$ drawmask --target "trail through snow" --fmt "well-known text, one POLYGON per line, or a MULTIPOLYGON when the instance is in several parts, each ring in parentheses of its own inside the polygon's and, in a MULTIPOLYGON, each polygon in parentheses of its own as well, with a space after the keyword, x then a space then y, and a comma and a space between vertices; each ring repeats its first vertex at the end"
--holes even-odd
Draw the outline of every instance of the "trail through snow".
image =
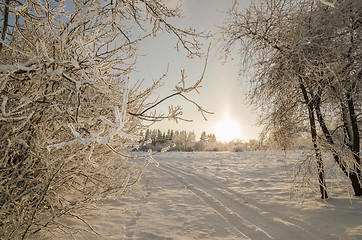
MULTIPOLYGON (((75 232, 73 236, 77 239, 123 239, 128 240, 155 239, 164 240, 205 239, 249 239, 256 240, 273 239, 277 240, 290 239, 349 239, 353 240, 362 239, 362 201, 359 197, 348 196, 347 192, 337 191, 327 203, 319 200, 317 195, 310 193, 302 206, 289 199, 290 191, 290 177, 293 172, 293 162, 304 157, 302 152, 291 152, 287 154, 282 152, 272 152, 214 153, 178 153, 172 152, 159 154, 154 158, 160 163, 158 167, 153 165, 148 168, 139 185, 131 195, 119 197, 115 196, 100 201, 99 209, 85 213, 83 218, 90 223, 100 235, 96 236, 86 232, 75 232)), ((65 219, 65 223, 73 227, 86 229, 81 222, 65 219)), ((64 234, 56 233, 45 239, 65 239, 64 234)))
POLYGON ((165 166, 161 166, 160 169, 174 177, 189 190, 202 199, 205 203, 211 207, 219 214, 230 224, 236 228, 245 239, 270 239, 289 240, 293 235, 293 239, 332 239, 331 236, 325 235, 309 226, 305 225, 300 222, 294 224, 290 218, 287 220, 275 212, 272 212, 265 207, 252 201, 230 189, 224 186, 219 185, 211 179, 208 179, 194 173, 184 171, 175 167, 165 166))

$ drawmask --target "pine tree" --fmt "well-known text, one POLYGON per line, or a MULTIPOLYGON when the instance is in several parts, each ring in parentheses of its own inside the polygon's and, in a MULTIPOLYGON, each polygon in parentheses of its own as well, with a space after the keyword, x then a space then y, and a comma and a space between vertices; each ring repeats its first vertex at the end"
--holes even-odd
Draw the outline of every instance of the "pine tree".
POLYGON ((204 130, 201 134, 200 139, 201 142, 207 142, 207 135, 205 131, 204 130))

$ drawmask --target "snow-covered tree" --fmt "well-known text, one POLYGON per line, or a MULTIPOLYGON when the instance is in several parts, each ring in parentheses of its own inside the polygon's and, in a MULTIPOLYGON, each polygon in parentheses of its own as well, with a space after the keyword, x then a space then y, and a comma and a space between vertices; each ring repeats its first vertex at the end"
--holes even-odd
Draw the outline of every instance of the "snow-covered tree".
POLYGON ((211 134, 207 135, 207 138, 208 142, 212 143, 216 143, 217 141, 215 134, 211 134))
POLYGON ((0 2, 1 14, 0 63, 0 133, 0 238, 5 239, 25 238, 42 230, 60 226, 57 219, 62 216, 77 216, 77 209, 81 208, 96 199, 117 192, 124 193, 138 181, 142 172, 153 157, 149 154, 143 157, 145 161, 137 160, 140 164, 128 161, 131 157, 126 153, 138 146, 140 132, 145 129, 144 123, 165 119, 179 119, 183 108, 170 106, 168 115, 157 115, 154 110, 160 102, 168 99, 173 96, 183 96, 199 87, 202 77, 188 88, 182 78, 174 93, 157 102, 150 101, 149 97, 161 85, 164 75, 147 87, 144 82, 129 77, 137 60, 137 50, 143 39, 156 36, 158 32, 163 31, 174 35, 178 41, 177 45, 182 47, 192 56, 201 56, 200 47, 196 38, 201 35, 192 30, 179 29, 170 23, 168 19, 178 17, 179 9, 170 9, 160 0, 91 0, 87 1, 75 0, 26 0, 18 1, 6 0, 0 2))
POLYGON ((194 132, 189 132, 187 136, 186 146, 186 150, 189 151, 193 151, 194 149, 195 142, 196 140, 196 136, 194 132))
POLYGON ((207 136, 205 131, 204 130, 201 134, 200 138, 200 142, 206 142, 207 140, 207 136))
POLYGON ((361 43, 362 37, 361 24, 362 2, 350 0, 344 1, 336 1, 332 4, 326 1, 301 1, 269 0, 258 3, 254 3, 245 12, 241 13, 234 8, 230 14, 230 18, 222 29, 226 41, 225 48, 227 53, 231 52, 236 44, 240 44, 244 67, 253 67, 253 75, 250 96, 251 102, 259 106, 262 114, 262 122, 265 126, 264 135, 285 146, 289 144, 305 125, 309 127, 317 161, 317 171, 321 194, 322 198, 327 198, 326 185, 324 177, 324 161, 322 157, 322 150, 330 151, 336 164, 345 174, 350 179, 355 195, 362 195, 362 191, 360 183, 360 128, 361 94, 359 89, 362 75, 361 60, 362 52, 361 43))

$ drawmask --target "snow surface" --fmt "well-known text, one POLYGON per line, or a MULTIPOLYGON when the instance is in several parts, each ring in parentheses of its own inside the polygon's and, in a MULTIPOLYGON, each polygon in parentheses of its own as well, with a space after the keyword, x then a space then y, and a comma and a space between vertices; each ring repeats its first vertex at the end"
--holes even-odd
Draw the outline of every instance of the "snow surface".
MULTIPOLYGON (((291 175, 293 174, 293 162, 304 157, 304 153, 300 151, 289 152, 269 151, 267 152, 243 152, 239 153, 223 152, 205 152, 187 153, 169 152, 156 155, 155 160, 159 162, 159 166, 150 166, 145 173, 140 183, 131 195, 120 197, 113 197, 102 200, 98 210, 88 212, 84 217, 100 235, 96 237, 84 232, 73 235, 77 239, 214 239, 362 239, 362 198, 351 196, 346 192, 338 191, 326 202, 319 200, 317 194, 310 192, 303 202, 290 198, 291 175)), ((66 223, 74 227, 81 227, 81 222, 67 220, 66 223)), ((64 239, 64 235, 52 235, 49 239, 64 239)))

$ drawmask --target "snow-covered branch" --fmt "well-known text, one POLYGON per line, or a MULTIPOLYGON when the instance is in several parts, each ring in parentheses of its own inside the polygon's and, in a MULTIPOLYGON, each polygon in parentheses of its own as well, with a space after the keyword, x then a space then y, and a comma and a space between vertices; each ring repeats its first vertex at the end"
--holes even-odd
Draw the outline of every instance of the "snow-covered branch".
MULTIPOLYGON (((139 146, 141 131, 146 129, 149 123, 169 118, 180 119, 182 107, 170 108, 169 115, 155 114, 158 104, 150 98, 162 84, 166 74, 147 86, 147 82, 129 78, 134 70, 138 55, 138 48, 144 39, 155 37, 157 32, 164 30, 175 36, 187 52, 193 56, 202 55, 198 38, 202 35, 192 29, 184 30, 170 23, 169 19, 179 16, 178 10, 167 8, 163 2, 158 0, 145 1, 141 0, 100 0, 78 1, 33 0, 19 1, 4 0, 0 2, 1 13, 0 64, 0 172, 0 207, 2 214, 0 229, 0 238, 9 239, 25 238, 46 228, 59 226, 58 218, 65 215, 77 217, 76 211, 97 198, 119 192, 123 193, 138 182, 148 163, 153 161, 153 152, 135 157, 129 152, 139 146)), ((200 87, 201 78, 193 87, 182 89, 175 95, 186 94, 200 87)), ((197 104, 189 98, 188 103, 197 104)), ((167 99, 174 96, 170 89, 171 94, 167 99)))

